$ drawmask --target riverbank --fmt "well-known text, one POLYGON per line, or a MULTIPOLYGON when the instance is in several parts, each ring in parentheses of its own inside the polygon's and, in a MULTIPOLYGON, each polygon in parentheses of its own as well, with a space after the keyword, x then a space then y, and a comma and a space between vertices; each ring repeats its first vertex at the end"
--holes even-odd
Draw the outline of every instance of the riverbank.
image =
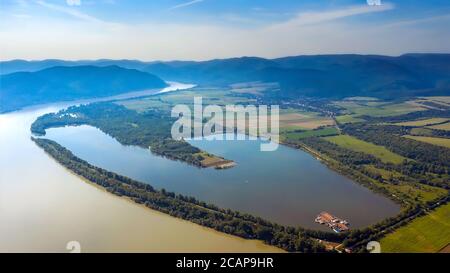
POLYGON ((163 190, 159 191, 155 190, 152 186, 138 182, 126 177, 95 167, 84 161, 76 157, 69 151, 55 142, 47 139, 33 139, 33 141, 61 164, 77 174, 82 176, 90 181, 103 187, 113 194, 130 198, 139 204, 143 204, 147 207, 211 228, 248 239, 258 239, 289 251, 312 252, 321 252, 325 250, 317 241, 306 236, 299 231, 274 224, 257 217, 229 210, 220 209, 213 205, 208 205, 193 198, 179 195, 163 190), (288 241, 280 238, 290 238, 288 241))
MULTIPOLYGON (((93 187, 68 171, 39 148, 30 139, 30 125, 39 116, 62 109, 74 104, 89 103, 93 100, 85 100, 26 107, 23 110, 0 114, 0 190, 0 252, 68 252, 66 246, 69 241, 79 241, 83 252, 224 252, 232 253, 279 252, 279 248, 269 246, 260 241, 243 239, 200 226, 150 209, 93 187)), ((112 98, 101 98, 105 100, 112 98)))

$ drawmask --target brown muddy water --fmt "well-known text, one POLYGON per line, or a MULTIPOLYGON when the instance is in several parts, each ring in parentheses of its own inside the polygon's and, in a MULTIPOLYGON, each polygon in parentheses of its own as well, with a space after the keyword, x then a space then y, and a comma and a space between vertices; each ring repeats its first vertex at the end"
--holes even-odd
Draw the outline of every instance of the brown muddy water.
POLYGON ((279 249, 266 245, 259 241, 247 240, 225 234, 145 208, 123 198, 117 197, 99 188, 87 183, 64 168, 47 155, 30 140, 29 126, 39 115, 61 109, 62 105, 37 107, 17 112, 0 115, 0 252, 69 252, 66 248, 68 242, 75 241, 80 243, 82 252, 279 252, 279 249))

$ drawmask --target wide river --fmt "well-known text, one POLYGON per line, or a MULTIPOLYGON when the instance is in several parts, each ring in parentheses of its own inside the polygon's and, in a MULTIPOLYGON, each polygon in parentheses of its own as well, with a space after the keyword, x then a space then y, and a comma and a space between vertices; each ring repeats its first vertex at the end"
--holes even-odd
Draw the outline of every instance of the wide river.
MULTIPOLYGON (((0 115, 0 252, 67 252, 66 246, 69 241, 79 241, 82 252, 272 252, 281 250, 266 245, 258 241, 246 240, 224 234, 145 208, 127 200, 115 196, 87 183, 64 168, 47 155, 30 140, 30 125, 39 116, 45 113, 56 111, 73 103, 67 103, 50 106, 39 106, 16 112, 0 115)), ((145 91, 119 97, 131 97, 145 95, 145 91)))

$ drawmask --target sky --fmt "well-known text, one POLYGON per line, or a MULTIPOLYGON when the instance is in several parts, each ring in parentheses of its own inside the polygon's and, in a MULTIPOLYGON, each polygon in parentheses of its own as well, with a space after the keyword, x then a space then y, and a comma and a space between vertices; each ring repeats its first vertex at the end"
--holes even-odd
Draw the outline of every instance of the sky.
POLYGON ((137 59, 146 61, 161 60, 202 60, 246 56, 256 56, 269 58, 296 55, 357 53, 362 54, 400 55, 405 53, 432 52, 450 53, 450 0, 444 0, 328 0, 137 0, 0 0, 0 60, 18 59, 37 60, 50 58, 71 60, 92 59, 137 59))

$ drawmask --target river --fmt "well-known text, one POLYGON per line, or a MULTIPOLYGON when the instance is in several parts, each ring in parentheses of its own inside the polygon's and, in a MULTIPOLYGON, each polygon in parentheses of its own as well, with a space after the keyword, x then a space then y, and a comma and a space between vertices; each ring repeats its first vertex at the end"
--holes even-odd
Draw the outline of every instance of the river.
MULTIPOLYGON (((58 110, 70 105, 89 102, 94 100, 81 101, 31 107, 20 111, 0 115, 0 252, 68 252, 66 246, 69 241, 76 241, 80 243, 82 252, 279 252, 279 249, 266 245, 259 241, 247 240, 225 234, 145 208, 123 198, 117 197, 86 182, 69 172, 47 155, 30 140, 30 125, 40 115, 58 110)), ((147 95, 149 91, 116 96, 115 98, 126 98, 147 95)), ((182 88, 172 84, 174 90, 182 88)), ((110 98, 96 100, 106 100, 110 98)))

